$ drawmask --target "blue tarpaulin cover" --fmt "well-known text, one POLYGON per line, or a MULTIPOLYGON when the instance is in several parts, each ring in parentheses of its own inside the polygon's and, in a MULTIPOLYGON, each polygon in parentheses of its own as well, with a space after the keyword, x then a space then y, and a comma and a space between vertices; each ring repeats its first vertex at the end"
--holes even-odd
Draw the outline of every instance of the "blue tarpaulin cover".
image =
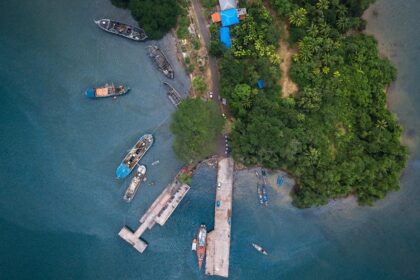
POLYGON ((90 88, 86 90, 86 96, 91 98, 95 98, 95 90, 94 88, 90 88))
POLYGON ((230 32, 228 27, 221 27, 220 30, 220 40, 227 48, 231 48, 232 46, 230 35, 230 32))
POLYGON ((264 88, 264 83, 262 79, 259 79, 257 83, 259 89, 260 87, 260 89, 264 88))
POLYGON ((126 177, 131 171, 128 166, 127 166, 123 163, 121 163, 118 167, 116 171, 116 175, 118 179, 121 179, 126 177))
POLYGON ((230 10, 225 10, 220 12, 222 25, 224 27, 230 26, 239 23, 239 19, 237 11, 237 9, 228 9, 230 10))

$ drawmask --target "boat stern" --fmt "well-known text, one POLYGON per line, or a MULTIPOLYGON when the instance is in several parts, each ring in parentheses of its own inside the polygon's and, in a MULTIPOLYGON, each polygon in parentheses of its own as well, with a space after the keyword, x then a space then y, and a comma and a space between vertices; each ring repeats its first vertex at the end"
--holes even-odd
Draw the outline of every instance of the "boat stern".
POLYGON ((93 88, 88 88, 85 93, 86 96, 90 98, 94 98, 96 97, 95 94, 95 89, 93 88))
POLYGON ((128 166, 127 166, 123 163, 121 163, 118 167, 116 171, 116 175, 117 179, 122 179, 126 177, 131 171, 128 166))

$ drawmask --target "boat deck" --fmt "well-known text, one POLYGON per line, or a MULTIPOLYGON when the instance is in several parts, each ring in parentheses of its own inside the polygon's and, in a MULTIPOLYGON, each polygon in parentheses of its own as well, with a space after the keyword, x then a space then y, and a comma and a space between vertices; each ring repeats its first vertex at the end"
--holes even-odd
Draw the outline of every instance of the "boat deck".
POLYGON ((226 277, 228 277, 229 267, 230 244, 231 230, 232 201, 233 195, 233 171, 234 163, 232 158, 224 158, 218 162, 218 171, 217 182, 220 188, 216 190, 215 219, 214 230, 208 233, 207 240, 206 272, 207 275, 216 275, 226 277))

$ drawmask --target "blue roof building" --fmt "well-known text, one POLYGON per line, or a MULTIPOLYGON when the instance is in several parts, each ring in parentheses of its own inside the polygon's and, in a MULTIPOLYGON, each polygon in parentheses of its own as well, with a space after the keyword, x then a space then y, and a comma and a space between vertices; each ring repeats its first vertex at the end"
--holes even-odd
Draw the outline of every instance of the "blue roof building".
POLYGON ((220 12, 222 26, 225 27, 237 24, 239 23, 239 19, 237 9, 230 9, 228 10, 224 10, 220 12))
POLYGON ((227 48, 231 48, 232 47, 232 43, 231 40, 229 27, 221 27, 220 30, 220 39, 221 43, 227 47, 227 48))

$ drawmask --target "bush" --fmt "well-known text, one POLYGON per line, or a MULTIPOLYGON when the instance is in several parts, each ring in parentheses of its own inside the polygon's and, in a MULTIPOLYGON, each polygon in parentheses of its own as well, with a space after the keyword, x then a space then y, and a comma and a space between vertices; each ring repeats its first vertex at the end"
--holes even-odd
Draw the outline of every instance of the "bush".
POLYGON ((203 78, 204 77, 198 76, 193 79, 192 84, 194 90, 197 94, 201 96, 207 89, 207 85, 203 78))

